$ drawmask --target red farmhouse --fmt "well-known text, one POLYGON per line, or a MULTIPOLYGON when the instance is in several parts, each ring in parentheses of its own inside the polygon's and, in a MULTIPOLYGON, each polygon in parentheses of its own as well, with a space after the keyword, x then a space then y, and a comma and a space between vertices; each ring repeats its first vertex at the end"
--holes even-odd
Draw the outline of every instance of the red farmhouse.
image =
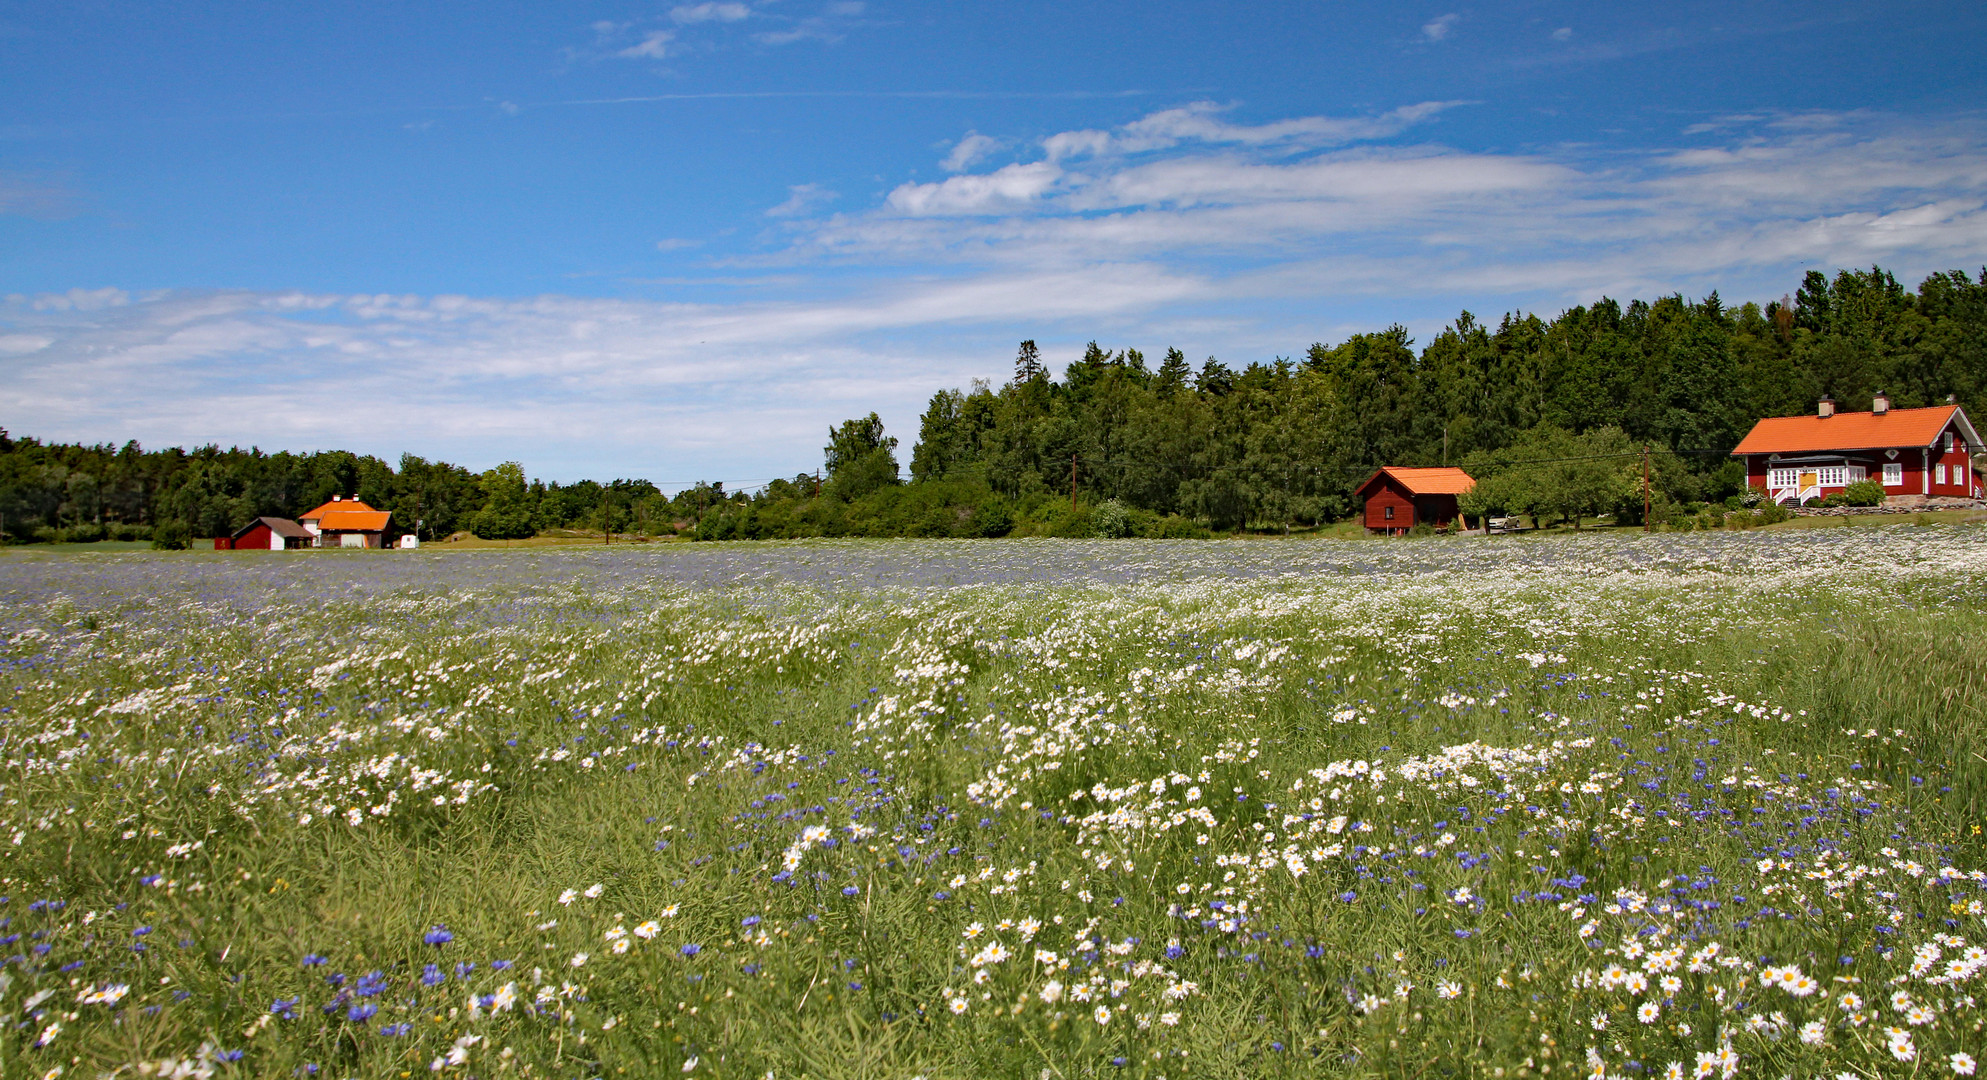
POLYGON ((1421 523, 1444 527, 1459 518, 1457 496, 1472 489, 1476 482, 1461 469, 1450 467, 1382 467, 1357 489, 1357 496, 1364 501, 1365 527, 1370 531, 1401 534, 1421 523))
POLYGON ((215 550, 282 550, 311 547, 314 536, 295 522, 285 519, 270 517, 258 517, 229 537, 215 537, 214 545, 215 550))
POLYGON ((1877 394, 1870 412, 1836 413, 1832 398, 1822 397, 1816 415, 1761 419, 1732 453, 1746 461, 1748 484, 1779 504, 1795 505, 1842 491, 1848 484, 1867 479, 1880 481, 1889 503, 1918 503, 1930 498, 1979 498, 1982 493, 1981 480, 1971 465, 1971 454, 1981 449, 1981 440, 1960 406, 1950 403, 1929 408, 1892 409, 1886 395, 1877 394))
POLYGON ((380 548, 389 523, 390 512, 376 510, 358 499, 334 496, 333 500, 301 515, 301 526, 312 534, 315 547, 380 548))

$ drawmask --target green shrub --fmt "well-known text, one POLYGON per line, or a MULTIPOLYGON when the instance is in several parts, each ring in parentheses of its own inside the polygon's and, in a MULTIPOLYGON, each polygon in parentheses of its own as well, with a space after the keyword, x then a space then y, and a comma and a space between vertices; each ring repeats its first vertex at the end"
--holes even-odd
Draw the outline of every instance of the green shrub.
POLYGON ((1177 515, 1168 515, 1153 521, 1143 535, 1157 539, 1206 539, 1211 537, 1212 533, 1207 527, 1197 521, 1177 515))
POLYGON ((1100 538, 1121 539, 1131 534, 1131 518, 1128 508, 1120 499, 1112 498, 1098 505, 1089 517, 1092 534, 1100 538))
POLYGON ((1846 505, 1860 507, 1874 507, 1882 504, 1885 498, 1883 486, 1878 482, 1866 479, 1849 484, 1840 495, 1846 505))
POLYGON ((185 550, 189 548, 191 539, 191 530, 184 521, 173 520, 159 524, 152 529, 152 547, 156 550, 185 550))
POLYGON ((966 523, 966 535, 986 538, 995 538, 1007 535, 1014 527, 1013 516, 1005 500, 994 498, 983 502, 974 507, 966 523))

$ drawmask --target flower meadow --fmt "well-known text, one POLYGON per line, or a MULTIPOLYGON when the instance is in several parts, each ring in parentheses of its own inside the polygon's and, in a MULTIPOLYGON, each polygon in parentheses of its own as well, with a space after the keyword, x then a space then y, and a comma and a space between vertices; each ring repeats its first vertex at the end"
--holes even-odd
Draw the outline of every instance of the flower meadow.
POLYGON ((1987 535, 1977 526, 1828 531, 1365 542, 842 542, 507 552, 7 555, 0 573, 0 1071, 9 1076, 1174 1077, 1293 1075, 1648 1078, 1972 1076, 1987 1041, 1987 716, 1987 535))

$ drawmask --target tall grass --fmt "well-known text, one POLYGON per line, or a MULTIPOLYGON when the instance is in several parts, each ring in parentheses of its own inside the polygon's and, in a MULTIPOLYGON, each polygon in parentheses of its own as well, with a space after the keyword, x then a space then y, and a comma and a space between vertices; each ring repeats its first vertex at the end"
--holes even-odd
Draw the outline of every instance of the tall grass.
POLYGON ((735 564, 702 552, 442 554, 240 568, 164 555, 0 567, 6 697, 0 825, 0 1059, 41 1074, 716 1076, 1420 1076, 1953 1074, 1982 1043, 1982 674, 1987 547, 1976 529, 1576 540, 1564 544, 778 545, 735 564))

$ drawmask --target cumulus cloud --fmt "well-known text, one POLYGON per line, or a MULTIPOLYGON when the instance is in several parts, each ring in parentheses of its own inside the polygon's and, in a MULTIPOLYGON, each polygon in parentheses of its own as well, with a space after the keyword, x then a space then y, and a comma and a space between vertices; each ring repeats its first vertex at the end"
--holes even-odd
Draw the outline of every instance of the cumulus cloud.
POLYGON ((1421 31, 1426 40, 1432 42, 1439 42, 1448 38, 1460 17, 1457 13, 1449 13, 1437 17, 1422 26, 1421 31))

